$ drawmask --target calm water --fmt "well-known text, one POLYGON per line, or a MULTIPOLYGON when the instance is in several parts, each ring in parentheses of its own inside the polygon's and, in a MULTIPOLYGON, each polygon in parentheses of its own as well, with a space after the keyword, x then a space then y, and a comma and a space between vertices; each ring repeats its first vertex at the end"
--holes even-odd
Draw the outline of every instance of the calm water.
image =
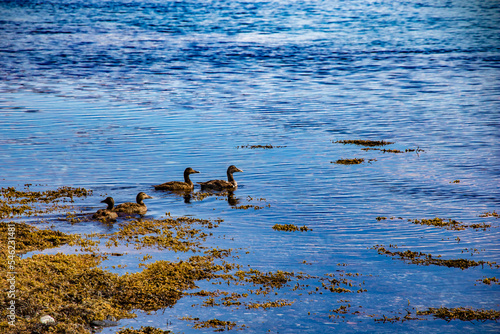
MULTIPOLYGON (((64 185, 93 189, 95 195, 81 203, 83 211, 91 212, 101 207, 101 195, 111 195, 119 202, 132 200, 138 191, 150 192, 148 218, 188 215, 207 219, 224 218, 212 243, 222 248, 240 248, 240 261, 262 271, 285 270, 323 276, 341 270, 363 274, 365 294, 302 294, 298 291, 281 291, 282 298, 297 301, 291 306, 267 311, 225 308, 191 308, 198 301, 186 298, 167 311, 121 321, 121 325, 137 327, 151 325, 180 332, 201 333, 179 318, 186 315, 235 321, 250 327, 243 332, 317 333, 324 332, 499 332, 500 324, 433 320, 378 324, 369 315, 393 317, 406 307, 466 307, 500 310, 500 285, 486 285, 476 281, 499 275, 498 270, 487 267, 463 270, 442 267, 412 265, 377 254, 371 247, 379 244, 455 258, 500 262, 499 219, 478 217, 483 211, 500 211, 500 6, 497 1, 259 1, 3 1, 0 5, 0 185, 21 187, 28 182, 52 189, 64 185), (151 185, 182 178, 183 169, 190 166, 203 172, 192 177, 195 182, 224 177, 226 168, 232 163, 245 171, 236 175, 239 187, 235 194, 242 204, 261 204, 248 198, 265 198, 270 207, 260 210, 234 210, 227 202, 214 197, 186 204, 182 198, 152 190, 151 185), (405 220, 437 217, 472 223, 490 222, 492 229, 451 231, 411 224, 405 220), (362 150, 359 146, 331 143, 343 139, 393 140, 392 149, 424 149, 419 153, 396 154, 362 150), (327 316, 343 304, 340 299, 349 300, 353 310, 361 305, 362 314, 334 320, 327 316), (306 225, 314 230, 306 233, 274 232, 271 227, 276 223, 306 225), (362 165, 345 166, 330 163, 341 158, 366 158, 362 165), (269 150, 236 148, 247 144, 287 146, 269 150), (376 216, 401 217, 406 219, 377 221, 376 216)), ((97 223, 57 227, 66 232, 107 231, 97 223)), ((137 267, 138 251, 126 250, 130 254, 106 264, 128 264, 127 272, 137 267)), ((155 260, 175 260, 179 254, 152 252, 155 260)))

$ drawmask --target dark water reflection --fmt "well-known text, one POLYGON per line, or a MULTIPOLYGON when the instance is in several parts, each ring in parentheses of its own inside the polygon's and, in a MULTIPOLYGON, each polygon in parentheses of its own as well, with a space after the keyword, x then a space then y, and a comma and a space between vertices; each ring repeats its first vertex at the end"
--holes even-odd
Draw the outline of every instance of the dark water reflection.
MULTIPOLYGON (((112 195, 117 202, 131 201, 140 190, 152 194, 147 217, 182 216, 225 219, 215 233, 214 245, 223 248, 241 248, 240 261, 260 270, 306 271, 314 276, 337 272, 344 262, 346 271, 365 274, 366 293, 347 296, 318 295, 306 296, 290 291, 287 297, 297 301, 291 307, 265 311, 202 309, 204 318, 240 319, 253 332, 387 332, 498 332, 498 324, 431 321, 377 324, 367 315, 390 316, 410 302, 413 307, 466 307, 498 309, 499 287, 476 283, 480 278, 498 276, 498 270, 487 268, 456 269, 410 265, 377 254, 371 246, 396 244, 401 248, 453 258, 463 257, 500 262, 498 220, 477 217, 481 212, 500 210, 500 165, 499 140, 500 116, 499 43, 500 9, 495 1, 438 1, 428 5, 414 1, 388 3, 325 1, 218 2, 102 1, 67 1, 49 2, 12 2, 0 4, 0 75, 0 182, 2 187, 34 183, 49 188, 66 185, 87 187, 99 195, 112 195), (187 165, 201 171, 194 182, 225 177, 226 167, 233 164, 246 171, 235 176, 240 186, 233 195, 209 196, 202 200, 154 191, 151 185, 180 178, 187 165), (487 221, 494 226, 487 230, 451 231, 411 224, 406 220, 437 217, 476 223, 487 221), (421 149, 425 152, 396 154, 362 150, 357 146, 332 143, 341 139, 393 140, 392 150, 421 149), (350 299, 353 305, 361 306, 365 315, 344 321, 328 318, 340 299, 350 299), (306 233, 284 233, 271 230, 275 223, 306 225, 314 230, 306 233), (343 158, 365 158, 362 165, 342 166, 330 162, 343 158), (285 146, 269 150, 236 148, 248 144, 285 146), (233 207, 247 204, 265 206, 262 210, 241 210, 233 207), (405 218, 376 221, 377 216, 405 218), (472 249, 481 250, 472 256, 467 251, 472 249), (249 199, 264 198, 264 203, 249 199)), ((192 300, 181 300, 173 309, 154 315, 140 315, 137 320, 123 320, 123 324, 138 327, 151 323, 164 329, 167 317, 171 331, 195 331, 177 318, 192 313, 192 300)), ((107 231, 109 227, 93 223, 88 226, 61 226, 69 232, 107 231)), ((119 258, 130 270, 137 268, 139 253, 127 249, 130 255, 119 258)), ((82 203, 89 213, 101 207, 98 195, 82 203)), ((173 260, 183 255, 151 251, 155 259, 173 260)))

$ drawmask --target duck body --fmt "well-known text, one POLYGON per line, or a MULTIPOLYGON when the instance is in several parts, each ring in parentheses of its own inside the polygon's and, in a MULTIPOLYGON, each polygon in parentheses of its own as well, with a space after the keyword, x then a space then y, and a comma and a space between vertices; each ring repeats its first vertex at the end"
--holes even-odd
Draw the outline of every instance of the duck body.
POLYGON ((227 172, 228 181, 222 180, 212 180, 204 182, 200 182, 201 187, 202 191, 204 189, 218 190, 216 191, 225 190, 235 190, 237 187, 237 183, 233 177, 233 173, 238 172, 243 172, 242 170, 238 168, 233 165, 232 165, 228 167, 227 172))
POLYGON ((114 220, 118 217, 117 213, 113 211, 114 207, 114 201, 112 197, 108 197, 102 201, 100 202, 108 204, 108 207, 105 209, 100 209, 95 212, 92 217, 93 219, 100 220, 114 220))
POLYGON ((184 172, 184 182, 178 181, 172 181, 168 182, 158 185, 154 185, 155 190, 179 191, 189 191, 193 190, 194 186, 193 182, 190 179, 189 174, 201 173, 191 168, 186 168, 184 172))
POLYGON ((140 192, 136 197, 136 203, 128 202, 117 205, 114 209, 115 212, 126 214, 138 214, 142 215, 146 214, 147 210, 147 207, 143 201, 145 199, 151 199, 152 197, 148 195, 143 192, 140 192))

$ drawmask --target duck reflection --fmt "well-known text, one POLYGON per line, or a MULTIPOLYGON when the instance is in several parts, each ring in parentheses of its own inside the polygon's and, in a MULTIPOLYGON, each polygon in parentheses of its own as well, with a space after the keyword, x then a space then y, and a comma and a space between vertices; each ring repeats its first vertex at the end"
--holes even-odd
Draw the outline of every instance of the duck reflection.
POLYGON ((236 197, 235 196, 233 191, 213 192, 209 192, 197 191, 199 192, 191 193, 184 193, 183 197, 186 204, 190 204, 192 200, 193 201, 201 201, 207 197, 214 196, 225 196, 229 205, 233 206, 237 205, 240 201, 240 199, 236 197))

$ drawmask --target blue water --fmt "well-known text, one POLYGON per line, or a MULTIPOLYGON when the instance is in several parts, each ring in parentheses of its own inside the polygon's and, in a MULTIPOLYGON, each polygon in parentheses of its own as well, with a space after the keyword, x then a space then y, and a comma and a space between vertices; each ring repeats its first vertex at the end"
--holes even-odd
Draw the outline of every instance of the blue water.
MULTIPOLYGON (((211 243, 222 248, 240 249, 240 261, 262 271, 287 270, 321 276, 341 270, 361 273, 367 293, 310 295, 303 291, 280 291, 280 297, 296 301, 291 307, 266 310, 190 307, 200 301, 184 297, 172 309, 120 322, 124 326, 152 326, 187 333, 201 333, 179 317, 185 316, 236 321, 249 327, 243 332, 416 332, 471 333, 499 332, 500 326, 495 322, 476 323, 436 320, 378 323, 372 317, 406 315, 405 308, 458 307, 500 309, 500 285, 484 285, 477 280, 498 275, 498 270, 487 266, 462 270, 443 267, 411 265, 376 253, 372 246, 395 244, 400 248, 448 257, 500 262, 499 219, 478 217, 481 213, 500 209, 500 4, 496 1, 403 1, 65 1, 2 1, 0 9, 0 185, 21 187, 28 182, 52 189, 64 185, 93 189, 95 195, 81 203, 83 211, 92 212, 101 207, 102 195, 112 195, 117 202, 131 201, 139 190, 155 196, 147 202, 149 218, 190 215, 207 219, 224 218, 211 243), (235 175, 240 187, 234 194, 241 204, 262 205, 251 198, 266 198, 263 210, 236 210, 216 196, 186 204, 181 197, 153 191, 151 185, 182 178, 182 171, 189 166, 203 172, 192 177, 195 182, 224 177, 226 168, 232 163, 245 171, 235 175), (453 231, 411 224, 406 220, 437 217, 472 223, 488 222, 493 226, 486 230, 453 231), (390 149, 424 149, 420 152, 397 154, 363 150, 358 146, 332 143, 346 138, 394 141, 390 149), (314 231, 289 233, 272 231, 274 223, 307 225, 314 231), (352 312, 343 319, 327 317, 345 301, 349 299, 352 312), (345 166, 331 163, 341 158, 366 158, 362 165, 345 166), (248 144, 286 146, 269 150, 236 148, 248 144), (378 216, 401 217, 405 219, 376 221, 378 216)), ((92 221, 83 226, 57 226, 68 232, 108 231, 104 226, 92 221)), ((134 270, 142 253, 129 249, 129 255, 116 260, 134 270)), ((174 260, 178 254, 150 251, 155 260, 174 260)))

